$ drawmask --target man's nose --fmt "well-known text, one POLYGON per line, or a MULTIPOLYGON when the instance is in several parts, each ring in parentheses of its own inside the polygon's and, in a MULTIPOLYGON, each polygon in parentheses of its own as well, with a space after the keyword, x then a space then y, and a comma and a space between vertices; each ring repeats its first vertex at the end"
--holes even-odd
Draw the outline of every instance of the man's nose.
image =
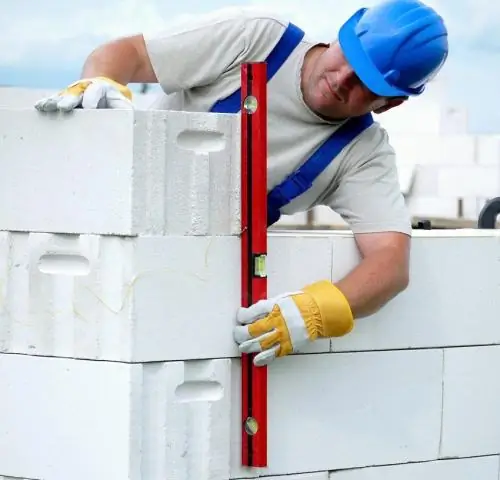
POLYGON ((357 78, 355 73, 353 69, 348 65, 344 65, 340 70, 337 78, 338 82, 338 86, 341 88, 348 89, 352 87, 355 83, 357 78))

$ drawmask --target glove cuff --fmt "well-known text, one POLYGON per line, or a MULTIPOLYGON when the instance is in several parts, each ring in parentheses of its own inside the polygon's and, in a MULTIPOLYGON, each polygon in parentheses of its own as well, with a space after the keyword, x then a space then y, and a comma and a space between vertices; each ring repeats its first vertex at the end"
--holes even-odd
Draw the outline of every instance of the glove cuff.
POLYGON ((301 290, 310 295, 318 307, 321 319, 320 325, 316 326, 319 336, 327 338, 332 337, 339 337, 347 334, 354 328, 354 321, 352 312, 349 304, 346 298, 340 290, 330 281, 326 280, 322 280, 309 285, 301 290))

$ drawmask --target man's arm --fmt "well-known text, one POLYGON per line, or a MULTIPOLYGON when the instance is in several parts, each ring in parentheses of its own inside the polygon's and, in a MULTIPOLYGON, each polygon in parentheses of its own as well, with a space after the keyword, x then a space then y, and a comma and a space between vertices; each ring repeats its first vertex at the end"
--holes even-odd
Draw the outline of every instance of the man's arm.
POLYGON ((374 233, 356 234, 355 238, 362 257, 361 262, 348 274, 342 279, 335 283, 349 301, 355 319, 373 314, 408 286, 409 280, 409 266, 411 237, 405 234, 396 232, 374 233))
POLYGON ((356 239, 363 258, 360 264, 334 286, 329 280, 321 280, 305 287, 299 292, 262 300, 247 308, 240 308, 237 314, 238 325, 233 329, 233 335, 242 353, 258 353, 254 360, 254 365, 266 365, 279 356, 285 356, 319 338, 341 337, 349 333, 354 326, 354 319, 374 313, 408 285, 409 269, 410 236, 402 233, 388 232, 356 234, 356 239))
POLYGON ((126 85, 129 83, 157 83, 158 80, 154 71, 148 54, 143 36, 139 34, 118 39, 104 44, 95 49, 87 58, 82 69, 82 78, 88 78, 100 76, 107 77, 121 84, 126 85))

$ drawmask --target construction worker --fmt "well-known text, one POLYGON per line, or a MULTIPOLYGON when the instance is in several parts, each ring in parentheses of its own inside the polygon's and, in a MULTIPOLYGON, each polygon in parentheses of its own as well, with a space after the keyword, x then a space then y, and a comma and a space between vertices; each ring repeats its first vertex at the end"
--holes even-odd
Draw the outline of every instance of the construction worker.
POLYGON ((373 120, 372 113, 380 114, 422 94, 427 84, 441 69, 448 55, 447 30, 441 17, 431 8, 418 0, 389 0, 372 7, 358 10, 342 25, 334 41, 323 43, 309 41, 300 28, 279 16, 249 8, 227 9, 176 24, 157 34, 141 34, 118 39, 100 46, 89 55, 83 67, 82 78, 55 95, 39 100, 35 106, 41 112, 70 111, 76 108, 132 108, 129 83, 160 83, 163 92, 152 108, 207 112, 238 113, 240 109, 241 63, 266 61, 268 66, 268 223, 273 224, 281 215, 305 211, 317 205, 327 205, 343 217, 353 232, 361 257, 360 263, 339 281, 321 279, 297 291, 260 301, 238 311, 233 334, 241 352, 256 353, 254 364, 265 365, 274 359, 300 350, 315 339, 344 336, 352 330, 355 320, 373 314, 408 286, 411 222, 399 185, 394 151, 383 128, 373 120))

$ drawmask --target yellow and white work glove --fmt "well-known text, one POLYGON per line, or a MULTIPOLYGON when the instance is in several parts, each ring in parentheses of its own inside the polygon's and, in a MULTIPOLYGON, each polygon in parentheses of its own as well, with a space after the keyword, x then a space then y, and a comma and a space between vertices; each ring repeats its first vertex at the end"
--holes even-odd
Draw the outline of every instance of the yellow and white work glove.
POLYGON ((79 107, 86 109, 98 109, 102 108, 117 109, 132 109, 132 91, 126 86, 118 83, 106 77, 97 77, 78 80, 56 94, 43 98, 35 103, 35 108, 42 112, 54 112, 58 111, 67 112, 71 111, 79 107))
POLYGON ((234 327, 233 335, 241 353, 258 353, 254 359, 254 364, 258 366, 267 365, 277 357, 281 357, 299 351, 305 346, 320 338, 340 337, 349 333, 354 327, 353 315, 348 301, 339 289, 331 281, 323 280, 307 286, 299 291, 283 294, 269 299, 261 300, 248 307, 241 307, 237 313, 238 326, 234 327))

